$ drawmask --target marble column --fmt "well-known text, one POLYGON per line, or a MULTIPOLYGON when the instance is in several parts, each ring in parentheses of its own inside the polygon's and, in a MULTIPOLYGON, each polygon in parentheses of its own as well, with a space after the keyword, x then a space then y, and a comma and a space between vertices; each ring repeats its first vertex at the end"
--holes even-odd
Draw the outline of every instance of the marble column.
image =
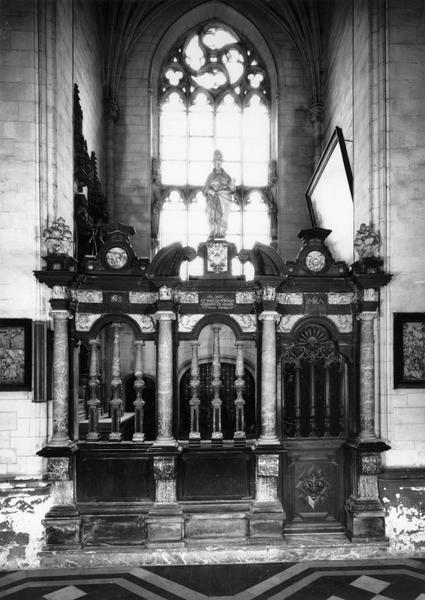
POLYGON ((258 441, 258 445, 279 445, 279 440, 276 434, 276 328, 275 324, 279 315, 276 311, 262 311, 258 318, 263 321, 262 338, 261 373, 261 435, 258 441))
POLYGON ((176 446, 176 441, 172 434, 173 418, 173 346, 172 321, 177 317, 173 311, 157 311, 156 316, 158 323, 158 343, 157 354, 158 358, 157 367, 157 397, 158 401, 157 424, 157 437, 154 443, 155 446, 176 446))
POLYGON ((360 430, 358 436, 359 441, 376 441, 375 424, 375 376, 374 321, 376 316, 376 312, 368 312, 364 311, 359 314, 360 324, 360 384, 359 388, 360 396, 360 430))
POLYGON ((71 316, 67 310, 52 310, 51 314, 53 318, 54 326, 53 357, 52 382, 53 409, 53 431, 52 436, 49 442, 49 446, 66 446, 71 442, 68 431, 69 399, 69 361, 68 338, 68 320, 71 316))
MULTIPOLYGON (((375 430, 375 359, 374 336, 374 322, 377 315, 376 310, 362 310, 359 315, 360 324, 359 393, 359 413, 360 428, 356 439, 350 442, 353 477, 353 490, 346 503, 347 527, 347 533, 351 540, 364 543, 377 542, 388 543, 385 534, 385 511, 379 499, 378 476, 381 469, 381 452, 390 449, 385 443, 377 438, 375 430)), ((375 292, 371 301, 369 291, 365 290, 363 300, 371 303, 377 300, 375 292)))

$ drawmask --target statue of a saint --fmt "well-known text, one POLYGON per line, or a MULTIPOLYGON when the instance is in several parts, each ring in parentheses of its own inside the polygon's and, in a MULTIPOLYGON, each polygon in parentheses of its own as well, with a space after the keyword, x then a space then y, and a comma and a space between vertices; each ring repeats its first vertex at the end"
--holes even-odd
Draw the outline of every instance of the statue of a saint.
POLYGON ((228 216, 230 211, 231 205, 234 200, 235 185, 233 180, 227 172, 222 167, 223 156, 219 150, 215 150, 213 158, 214 168, 206 180, 203 190, 204 195, 206 199, 207 211, 207 216, 210 228, 210 239, 224 238, 227 230, 228 222, 228 216))

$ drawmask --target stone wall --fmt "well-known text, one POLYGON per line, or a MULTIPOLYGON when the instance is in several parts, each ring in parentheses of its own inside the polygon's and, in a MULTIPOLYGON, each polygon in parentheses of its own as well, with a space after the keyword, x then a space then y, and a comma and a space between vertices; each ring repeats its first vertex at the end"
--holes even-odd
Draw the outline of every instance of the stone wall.
POLYGON ((327 21, 327 43, 325 102, 325 133, 329 136, 335 124, 344 127, 353 140, 352 165, 354 180, 354 229, 362 223, 372 221, 381 232, 382 240, 381 253, 385 261, 385 268, 394 275, 392 282, 382 293, 380 318, 376 330, 376 350, 379 368, 377 376, 377 432, 390 442, 393 449, 384 456, 388 466, 421 466, 425 464, 425 394, 419 389, 393 389, 393 312, 423 312, 424 286, 423 261, 425 214, 420 208, 424 183, 424 147, 423 134, 425 86, 424 79, 425 45, 424 6, 420 0, 390 1, 386 13, 381 2, 354 2, 348 1, 335 3, 327 21))
MULTIPOLYGON (((425 139, 424 135, 425 121, 425 12, 422 0, 389 0, 388 59, 388 151, 389 161, 388 168, 389 204, 387 213, 389 269, 394 275, 387 297, 388 325, 389 332, 388 343, 392 349, 392 312, 423 312, 425 289, 424 266, 424 247, 425 213, 423 209, 423 191, 425 187, 425 139)), ((388 384, 389 406, 388 435, 393 449, 388 455, 387 462, 392 466, 425 466, 425 391, 420 389, 393 389, 392 351, 387 355, 386 374, 388 384)))
POLYGON ((13 480, 3 480, 0 484, 0 512, 2 516, 0 524, 0 563, 2 567, 12 569, 38 566, 39 562, 37 554, 41 550, 44 532, 42 524, 42 520, 51 505, 51 501, 49 497, 49 484, 38 481, 30 481, 25 478, 17 478, 13 480))
MULTIPOLYGON (((72 119, 74 78, 82 81, 82 104, 88 123, 86 134, 90 150, 95 149, 102 165, 102 112, 99 108, 102 93, 101 40, 96 36, 97 26, 95 7, 92 3, 76 3, 60 0, 54 3, 12 0, 2 2, 0 48, 0 136, 2 140, 0 162, 0 318, 29 318, 39 321, 48 321, 48 288, 36 282, 33 271, 42 268, 41 256, 45 253, 41 232, 60 215, 73 228, 73 170, 72 119)), ((42 459, 35 455, 48 438, 48 403, 33 403, 33 392, 0 392, 0 476, 24 475, 34 477, 42 473, 42 459)))
POLYGON ((423 555, 425 547, 425 474, 423 469, 393 469, 385 471, 381 476, 379 482, 380 496, 386 511, 386 533, 390 541, 390 554, 397 554, 404 553, 410 556, 423 555))
POLYGON ((342 0, 334 4, 334 9, 327 14, 323 16, 326 34, 323 40, 324 64, 323 93, 325 109, 323 127, 323 144, 327 143, 337 125, 342 129, 346 143, 351 165, 353 161, 353 116, 352 112, 353 98, 353 11, 352 0, 342 0))

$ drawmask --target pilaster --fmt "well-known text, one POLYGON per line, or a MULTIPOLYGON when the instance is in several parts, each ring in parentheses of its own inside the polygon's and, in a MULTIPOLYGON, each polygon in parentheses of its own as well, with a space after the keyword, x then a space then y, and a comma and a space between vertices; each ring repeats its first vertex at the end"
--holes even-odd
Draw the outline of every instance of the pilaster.
POLYGON ((149 545, 156 546, 166 542, 168 544, 181 545, 184 533, 183 528, 184 519, 182 510, 177 502, 176 489, 176 481, 177 477, 176 464, 176 456, 171 453, 167 455, 158 455, 153 457, 153 466, 156 490, 156 498, 155 503, 150 511, 146 520, 148 532, 148 541, 149 545))
POLYGON ((256 451, 256 489, 255 500, 249 518, 250 538, 264 542, 277 541, 282 542, 285 513, 281 503, 278 498, 279 465, 280 461, 279 454, 269 453, 262 454, 256 451))

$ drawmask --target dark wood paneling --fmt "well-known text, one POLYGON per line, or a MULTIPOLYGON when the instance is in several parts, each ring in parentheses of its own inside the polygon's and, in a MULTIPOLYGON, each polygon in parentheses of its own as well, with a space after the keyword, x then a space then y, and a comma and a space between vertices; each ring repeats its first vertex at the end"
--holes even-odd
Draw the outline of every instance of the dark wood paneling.
POLYGON ((77 464, 77 502, 125 502, 149 500, 153 500, 155 491, 151 462, 151 458, 145 456, 140 453, 132 453, 120 451, 102 453, 94 451, 80 454, 77 464))
POLYGON ((304 447, 291 448, 288 452, 283 483, 284 489, 284 501, 288 522, 307 530, 316 527, 322 528, 326 523, 342 523, 344 519, 343 507, 345 500, 344 483, 342 474, 343 466, 343 458, 342 443, 335 440, 334 448, 322 441, 304 441, 304 447))
POLYGON ((182 501, 221 500, 236 500, 251 497, 251 484, 252 458, 245 452, 210 452, 212 453, 198 452, 189 453, 182 457, 182 470, 181 497, 182 501))

